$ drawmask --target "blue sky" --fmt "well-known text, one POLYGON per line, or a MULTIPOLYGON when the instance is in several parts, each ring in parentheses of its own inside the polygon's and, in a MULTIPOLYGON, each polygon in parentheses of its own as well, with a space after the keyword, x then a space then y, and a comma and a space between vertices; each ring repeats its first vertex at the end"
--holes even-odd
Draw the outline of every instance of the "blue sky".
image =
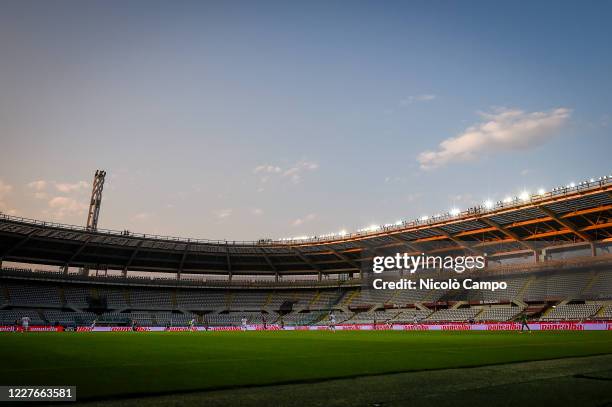
POLYGON ((429 215, 504 197, 525 189, 533 191, 610 173, 612 102, 611 4, 607 2, 467 2, 188 2, 54 2, 4 1, 0 7, 0 212, 83 225, 91 177, 98 167, 108 171, 100 227, 203 238, 249 239, 320 234, 429 215))

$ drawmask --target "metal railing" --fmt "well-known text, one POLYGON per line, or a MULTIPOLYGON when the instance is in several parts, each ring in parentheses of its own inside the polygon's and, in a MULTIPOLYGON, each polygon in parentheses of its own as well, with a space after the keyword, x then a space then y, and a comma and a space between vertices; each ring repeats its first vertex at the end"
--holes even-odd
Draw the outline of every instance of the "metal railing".
POLYGON ((55 282, 65 282, 110 285, 122 285, 156 287, 183 287, 221 289, 228 289, 281 288, 326 288, 353 287, 361 284, 361 279, 339 280, 288 280, 282 281, 252 280, 241 280, 231 281, 227 280, 205 279, 200 280, 139 277, 129 276, 88 276, 75 273, 67 273, 11 267, 2 267, 0 271, 0 277, 30 280, 41 280, 55 282))

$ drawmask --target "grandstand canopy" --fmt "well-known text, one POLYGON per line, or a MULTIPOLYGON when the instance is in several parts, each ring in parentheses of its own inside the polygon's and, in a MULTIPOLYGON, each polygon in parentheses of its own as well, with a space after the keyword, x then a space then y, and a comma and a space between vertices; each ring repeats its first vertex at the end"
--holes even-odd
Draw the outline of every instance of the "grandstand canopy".
POLYGON ((421 222, 417 221, 383 228, 377 231, 351 234, 344 237, 315 238, 308 241, 275 241, 241 242, 214 241, 154 236, 105 230, 91 231, 84 228, 14 217, 0 214, 0 260, 24 263, 130 271, 199 274, 287 275, 356 273, 369 266, 369 261, 375 253, 392 253, 397 252, 441 254, 485 253, 492 258, 515 252, 540 250, 547 247, 580 242, 587 244, 612 241, 612 183, 609 179, 569 189, 554 192, 490 209, 478 207, 454 216, 449 215, 421 222))

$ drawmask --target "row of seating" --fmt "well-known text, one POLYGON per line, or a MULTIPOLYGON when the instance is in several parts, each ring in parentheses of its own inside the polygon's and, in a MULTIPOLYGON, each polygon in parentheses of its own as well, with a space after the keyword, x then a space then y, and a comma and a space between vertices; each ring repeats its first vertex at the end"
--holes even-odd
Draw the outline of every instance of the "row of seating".
POLYGON ((60 287, 46 284, 6 282, 2 284, 2 303, 18 306, 66 306, 81 309, 89 308, 90 303, 100 300, 110 309, 118 310, 129 309, 166 310, 178 309, 191 310, 207 310, 254 311, 264 309, 279 310, 284 303, 290 302, 293 307, 315 309, 327 309, 333 307, 344 293, 337 290, 325 291, 310 290, 290 291, 286 290, 270 291, 233 291, 192 289, 188 290, 174 290, 98 287, 70 286, 60 287))
MULTIPOLYGON (((341 289, 252 289, 148 288, 116 285, 53 283, 47 281, 0 279, 0 305, 8 309, 3 311, 3 321, 14 322, 13 312, 25 312, 34 321, 87 324, 97 318, 93 313, 68 311, 83 311, 97 308, 112 311, 102 314, 108 323, 133 319, 144 325, 183 324, 194 318, 203 323, 220 324, 238 324, 244 314, 251 323, 265 322, 272 323, 280 320, 280 312, 292 309, 296 311, 283 316, 283 322, 296 324, 326 322, 329 309, 335 309, 336 323, 351 322, 358 323, 431 321, 502 321, 514 319, 524 308, 515 305, 525 302, 541 304, 537 315, 547 308, 551 301, 564 303, 568 301, 587 300, 587 304, 564 304, 549 310, 541 316, 542 320, 570 320, 610 318, 609 308, 599 306, 612 298, 612 271, 590 272, 565 271, 501 277, 490 277, 489 281, 504 280, 509 288, 500 291, 459 289, 455 290, 380 290, 351 288, 341 289), (451 306, 458 301, 465 303, 460 308, 428 311, 426 306, 433 310, 441 305, 451 306), (31 310, 13 311, 20 308, 31 310)), ((407 277, 415 279, 420 277, 413 275, 407 277)))
POLYGON ((553 308, 540 319, 544 320, 583 320, 595 315, 601 307, 601 304, 569 304, 567 305, 561 305, 553 308))
MULTIPOLYGON (((273 312, 229 312, 205 314, 201 316, 191 313, 151 312, 109 312, 98 315, 90 312, 74 312, 55 310, 30 310, 0 310, 0 325, 11 325, 25 317, 29 317, 32 325, 55 324, 85 326, 90 325, 95 321, 101 324, 126 324, 134 321, 143 326, 185 326, 194 318, 199 325, 232 325, 237 326, 241 324, 244 317, 249 324, 278 323, 289 325, 332 324, 328 311, 302 312, 294 312, 283 315, 273 312)), ((380 323, 419 323, 483 321, 513 321, 525 308, 516 306, 479 306, 466 308, 433 310, 411 309, 395 309, 371 312, 354 312, 334 311, 336 324, 347 323, 363 324, 380 323)), ((566 304, 551 308, 540 320, 545 321, 603 319, 612 319, 612 304, 588 303, 584 304, 566 304)))

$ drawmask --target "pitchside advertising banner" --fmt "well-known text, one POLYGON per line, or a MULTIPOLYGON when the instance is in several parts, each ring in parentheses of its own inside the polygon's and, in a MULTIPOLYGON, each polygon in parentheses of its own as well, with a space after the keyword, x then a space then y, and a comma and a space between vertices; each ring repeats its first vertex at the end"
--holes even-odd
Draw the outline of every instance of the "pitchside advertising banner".
MULTIPOLYGON (((500 322, 498 323, 454 323, 432 324, 421 323, 411 324, 346 324, 336 325, 335 330, 384 330, 407 331, 521 331, 521 323, 509 322, 500 322)), ((531 330, 538 331, 555 331, 612 330, 612 321, 582 322, 530 322, 528 325, 531 330)), ((172 332, 225 331, 242 331, 242 327, 232 326, 216 326, 212 327, 137 327, 136 332, 172 332)), ((325 325, 304 325, 279 327, 279 325, 247 325, 246 331, 277 331, 281 330, 290 331, 300 330, 325 331, 331 329, 325 325)), ((130 332, 134 330, 130 327, 120 326, 105 326, 103 327, 78 327, 75 332, 130 332)), ((33 326, 29 328, 29 332, 60 332, 65 330, 61 327, 45 326, 33 326)), ((22 329, 11 326, 0 326, 0 332, 22 332, 22 329)))

